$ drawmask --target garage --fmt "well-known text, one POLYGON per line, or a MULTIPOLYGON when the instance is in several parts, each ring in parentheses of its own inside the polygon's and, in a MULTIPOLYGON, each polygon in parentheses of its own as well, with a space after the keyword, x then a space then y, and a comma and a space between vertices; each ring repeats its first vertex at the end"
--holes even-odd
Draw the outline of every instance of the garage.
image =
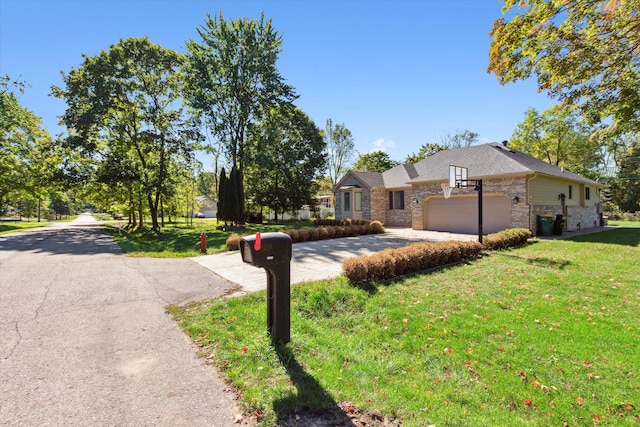
MULTIPOLYGON (((433 197, 425 200, 424 206, 425 230, 442 231, 466 234, 478 234, 478 198, 475 194, 466 196, 453 196, 448 199, 441 197, 433 197)), ((505 195, 485 195, 483 197, 483 234, 493 233, 511 227, 511 202, 505 195)))

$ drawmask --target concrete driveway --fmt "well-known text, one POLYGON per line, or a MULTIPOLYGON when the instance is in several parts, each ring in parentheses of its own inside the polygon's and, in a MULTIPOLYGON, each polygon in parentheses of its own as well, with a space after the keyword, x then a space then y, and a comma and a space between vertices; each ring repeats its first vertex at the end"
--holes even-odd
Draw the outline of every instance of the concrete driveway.
POLYGON ((165 311, 166 305, 222 295, 234 289, 234 285, 188 259, 127 258, 90 216, 83 216, 77 221, 59 226, 0 236, 0 426, 237 426, 232 419, 239 411, 232 393, 225 392, 225 385, 216 372, 199 359, 190 341, 165 311))
MULTIPOLYGON (((476 240, 478 235, 458 234, 443 232, 423 231, 399 228, 388 228, 386 233, 382 234, 300 243, 294 244, 292 248, 291 279, 291 284, 329 279, 342 274, 342 263, 345 259, 357 256, 368 255, 389 248, 405 247, 409 242, 460 240, 476 240)), ((225 253, 195 257, 191 259, 226 279, 241 286, 243 292, 253 292, 266 288, 266 274, 264 270, 244 263, 238 250, 225 253)))

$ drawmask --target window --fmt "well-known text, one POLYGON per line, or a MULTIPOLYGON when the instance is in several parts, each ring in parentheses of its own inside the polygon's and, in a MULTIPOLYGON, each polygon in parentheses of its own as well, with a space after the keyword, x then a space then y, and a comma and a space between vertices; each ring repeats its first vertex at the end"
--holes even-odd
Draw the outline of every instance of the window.
POLYGON ((585 187, 585 200, 590 200, 590 187, 585 187))
POLYGON ((354 195, 354 210, 357 211, 362 211, 362 193, 360 192, 355 192, 354 195))
POLYGON ((568 198, 571 199, 572 199, 572 185, 569 185, 568 198))
POLYGON ((344 205, 343 210, 346 211, 351 211, 351 192, 345 192, 344 195, 344 205))
POLYGON ((392 210, 394 209, 399 210, 403 210, 404 208, 404 191, 398 191, 396 192, 389 192, 389 209, 392 210))

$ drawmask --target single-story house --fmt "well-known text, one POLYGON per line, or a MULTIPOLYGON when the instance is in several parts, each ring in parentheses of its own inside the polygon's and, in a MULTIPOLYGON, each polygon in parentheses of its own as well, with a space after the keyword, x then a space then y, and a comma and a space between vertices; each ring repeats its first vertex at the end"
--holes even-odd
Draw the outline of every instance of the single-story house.
POLYGON ((197 216, 203 218, 216 218, 217 214, 217 202, 208 196, 206 195, 196 196, 195 200, 199 211, 197 216))
POLYGON ((445 199, 441 184, 449 182, 450 165, 468 168, 468 181, 483 180, 483 233, 487 234, 514 227, 527 228, 536 234, 538 214, 564 215, 564 229, 569 231, 600 226, 602 219, 600 193, 603 186, 597 182, 527 155, 511 148, 505 143, 491 143, 437 152, 416 164, 402 164, 382 173, 350 171, 334 186, 337 219, 356 219, 379 220, 386 226, 409 227, 418 230, 431 230, 473 234, 478 232, 478 195, 473 186, 452 189, 450 198, 445 199))

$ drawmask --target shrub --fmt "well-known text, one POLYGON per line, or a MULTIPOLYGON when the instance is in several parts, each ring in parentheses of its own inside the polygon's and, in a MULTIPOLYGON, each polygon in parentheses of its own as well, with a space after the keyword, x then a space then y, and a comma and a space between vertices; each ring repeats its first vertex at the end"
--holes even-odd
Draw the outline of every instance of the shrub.
POLYGON ((377 280, 389 280, 402 275, 414 273, 459 262, 479 256, 483 247, 477 242, 466 242, 450 241, 452 242, 419 243, 396 249, 387 249, 372 255, 348 259, 343 264, 343 273, 351 283, 358 285, 377 280))
POLYGON ((483 248, 486 250, 498 250, 521 246, 525 245, 532 236, 532 234, 530 230, 523 228, 515 228, 511 229, 503 230, 499 232, 491 234, 483 238, 483 248))
POLYGON ((234 250, 239 250, 239 244, 241 236, 238 234, 233 234, 229 235, 226 241, 226 245, 227 249, 231 251, 234 250))
POLYGON ((379 221, 372 221, 370 224, 371 229, 373 230, 372 233, 375 234, 380 234, 385 232, 385 230, 382 223, 379 221))
POLYGON ((307 229, 299 229, 298 232, 298 242, 304 242, 309 241, 309 230, 307 229))
POLYGON ((311 241, 315 241, 319 240, 319 229, 317 228, 310 228, 312 229, 308 229, 309 240, 311 241))
POLYGON ((321 227, 317 229, 318 231, 318 236, 319 240, 326 240, 330 238, 329 233, 329 228, 327 227, 321 227))

